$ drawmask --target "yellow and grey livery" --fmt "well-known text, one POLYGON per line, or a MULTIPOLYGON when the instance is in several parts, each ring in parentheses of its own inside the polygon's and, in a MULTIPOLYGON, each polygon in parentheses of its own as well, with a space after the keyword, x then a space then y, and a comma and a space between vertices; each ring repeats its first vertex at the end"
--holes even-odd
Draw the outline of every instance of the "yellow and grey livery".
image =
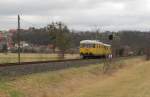
POLYGON ((111 55, 111 45, 106 44, 98 41, 96 40, 84 40, 80 41, 80 55, 82 58, 95 57, 106 57, 110 55, 111 55))

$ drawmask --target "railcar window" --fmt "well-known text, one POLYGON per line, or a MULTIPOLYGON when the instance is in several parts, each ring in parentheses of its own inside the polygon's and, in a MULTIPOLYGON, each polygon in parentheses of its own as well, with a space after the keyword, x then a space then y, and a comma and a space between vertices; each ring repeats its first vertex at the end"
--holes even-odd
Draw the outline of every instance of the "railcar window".
POLYGON ((101 45, 99 45, 99 48, 101 48, 101 45))
POLYGON ((96 45, 94 44, 92 44, 92 46, 94 49, 96 45))
POLYGON ((98 48, 98 44, 97 43, 96 48, 98 48))
POLYGON ((95 48, 95 44, 89 44, 89 48, 95 48))

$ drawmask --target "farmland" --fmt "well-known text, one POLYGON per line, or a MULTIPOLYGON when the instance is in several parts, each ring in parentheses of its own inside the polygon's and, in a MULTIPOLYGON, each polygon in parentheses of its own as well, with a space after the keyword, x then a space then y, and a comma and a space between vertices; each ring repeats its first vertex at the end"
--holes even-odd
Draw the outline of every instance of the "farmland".
POLYGON ((102 71, 103 64, 99 65, 94 65, 86 67, 73 68, 62 70, 56 71, 52 71, 41 73, 34 74, 18 77, 10 77, 4 76, 6 77, 1 77, 0 84, 0 97, 61 97, 113 97, 149 97, 150 95, 149 91, 150 87, 150 77, 149 79, 150 70, 149 72, 150 66, 149 67, 150 62, 138 57, 139 58, 133 58, 119 61, 113 64, 121 64, 124 65, 120 69, 115 65, 116 67, 111 71, 107 74, 104 74, 102 71))
MULTIPOLYGON (((21 56, 21 62, 25 62, 40 61, 44 61, 55 60, 59 60, 59 58, 58 54, 39 54, 41 53, 37 54, 27 53, 22 53, 21 56)), ((4 54, 6 53, 0 53, 0 63, 14 63, 18 62, 18 54, 16 53, 10 53, 4 54)), ((79 55, 77 54, 65 54, 65 59, 72 59, 79 58, 79 55)))

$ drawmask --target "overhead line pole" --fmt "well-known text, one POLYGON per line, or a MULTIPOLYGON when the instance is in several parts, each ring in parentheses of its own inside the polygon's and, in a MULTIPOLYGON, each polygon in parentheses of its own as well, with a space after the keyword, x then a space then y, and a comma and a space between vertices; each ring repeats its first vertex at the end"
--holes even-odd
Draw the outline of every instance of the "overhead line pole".
POLYGON ((21 63, 20 58, 20 15, 18 13, 18 24, 17 35, 18 47, 18 64, 20 64, 21 63))

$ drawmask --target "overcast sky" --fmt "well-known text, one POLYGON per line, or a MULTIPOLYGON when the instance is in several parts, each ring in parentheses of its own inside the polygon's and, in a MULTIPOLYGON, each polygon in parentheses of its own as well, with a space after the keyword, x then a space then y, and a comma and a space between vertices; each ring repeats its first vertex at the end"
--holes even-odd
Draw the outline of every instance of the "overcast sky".
POLYGON ((49 23, 53 21, 61 21, 68 25, 70 28, 78 30, 89 30, 93 29, 98 28, 101 30, 108 30, 112 31, 125 30, 150 30, 150 0, 0 0, 0 29, 7 29, 16 28, 17 22, 17 14, 20 13, 21 15, 21 24, 22 28, 26 28, 30 26, 41 27, 45 26, 49 23))

